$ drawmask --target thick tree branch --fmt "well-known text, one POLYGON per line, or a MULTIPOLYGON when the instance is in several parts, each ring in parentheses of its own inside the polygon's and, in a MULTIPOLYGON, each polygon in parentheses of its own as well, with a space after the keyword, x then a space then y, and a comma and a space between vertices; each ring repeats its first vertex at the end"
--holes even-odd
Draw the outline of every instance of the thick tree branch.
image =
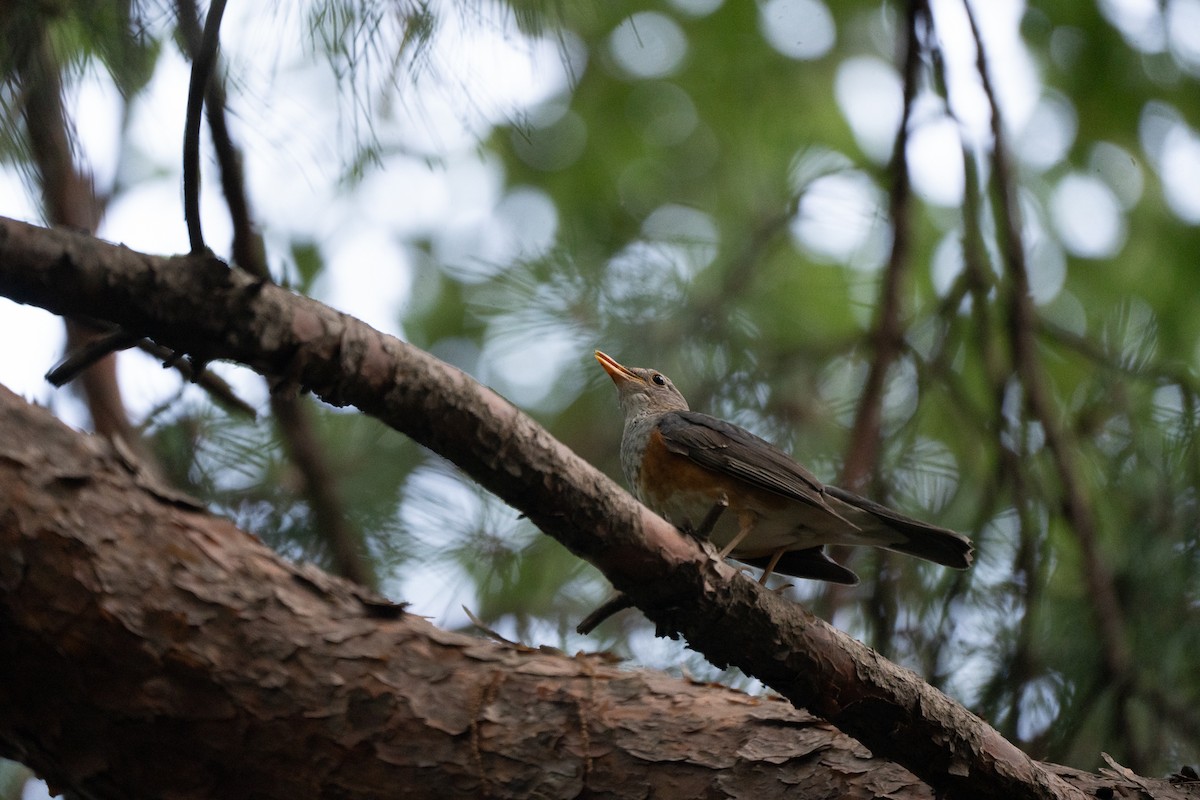
POLYGON ((102 310, 117 323, 201 359, 232 358, 276 379, 279 391, 304 388, 337 405, 353 404, 452 460, 480 483, 528 515, 535 525, 599 568, 664 630, 679 632, 713 663, 734 665, 883 754, 908 767, 939 792, 982 798, 1044 798, 1073 796, 1070 788, 952 700, 802 609, 741 576, 643 507, 517 409, 461 372, 354 319, 202 255, 160 259, 86 237, 0 218, 0 294, 61 313, 102 310))
MULTIPOLYGON (((757 796, 930 797, 933 793, 903 769, 871 755, 827 724, 777 701, 614 666, 602 657, 559 654, 446 633, 345 581, 286 563, 259 542, 139 473, 107 441, 72 432, 48 413, 0 390, 0 574, 0 750, 36 767, 57 786, 82 796, 405 797, 449 797, 703 796, 732 789, 757 796)), ((1046 764, 1046 769, 1095 796, 1123 796, 1137 781, 1095 777, 1046 764)), ((1174 787, 1154 781, 1156 798, 1186 797, 1174 787)))
POLYGON ((761 797, 783 796, 796 784, 823 784, 827 794, 868 797, 907 786, 911 797, 931 797, 929 790, 902 768, 874 758, 831 726, 780 701, 760 700, 647 672, 622 670, 599 656, 572 657, 441 632, 424 620, 313 569, 292 567, 252 537, 161 490, 135 471, 103 440, 82 436, 0 387, 0 553, 0 749, 37 769, 59 787, 90 797, 207 795, 269 798, 430 796, 435 785, 448 797, 576 796, 587 790, 632 797, 653 793, 705 795, 717 781, 745 782, 761 797))

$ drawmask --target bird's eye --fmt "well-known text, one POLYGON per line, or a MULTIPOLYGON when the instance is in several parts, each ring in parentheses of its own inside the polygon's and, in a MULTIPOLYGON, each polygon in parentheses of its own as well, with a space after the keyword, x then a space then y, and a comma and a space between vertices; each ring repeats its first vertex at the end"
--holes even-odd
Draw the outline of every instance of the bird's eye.
POLYGON ((654 384, 658 386, 666 386, 666 380, 664 376, 656 373, 652 377, 651 379, 654 384))

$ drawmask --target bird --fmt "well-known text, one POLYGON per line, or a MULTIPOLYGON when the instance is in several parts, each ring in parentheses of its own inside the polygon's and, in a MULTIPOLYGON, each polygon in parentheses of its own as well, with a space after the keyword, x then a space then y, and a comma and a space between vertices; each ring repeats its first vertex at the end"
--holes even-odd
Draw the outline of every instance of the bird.
POLYGON ((615 384, 625 420, 619 455, 626 478, 638 500, 679 528, 707 536, 720 550, 718 554, 763 569, 760 584, 775 573, 848 585, 858 584, 858 576, 826 555, 824 545, 866 545, 910 555, 960 570, 971 565, 973 548, 968 538, 954 531, 914 519, 854 493, 823 483, 780 448, 735 424, 690 409, 688 403, 669 378, 655 369, 626 367, 598 349, 593 354, 615 384))

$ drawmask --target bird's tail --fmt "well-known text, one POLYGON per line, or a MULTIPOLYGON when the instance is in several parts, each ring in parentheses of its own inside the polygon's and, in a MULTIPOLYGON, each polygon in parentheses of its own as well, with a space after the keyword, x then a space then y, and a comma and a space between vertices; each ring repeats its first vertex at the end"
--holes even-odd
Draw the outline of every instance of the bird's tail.
POLYGON ((911 555, 953 568, 964 569, 971 565, 973 547, 969 539, 954 531, 925 523, 899 513, 872 501, 836 487, 826 486, 825 491, 827 495, 863 513, 855 515, 854 522, 866 531, 875 526, 870 523, 875 522, 878 527, 899 535, 900 539, 883 546, 887 549, 911 555))

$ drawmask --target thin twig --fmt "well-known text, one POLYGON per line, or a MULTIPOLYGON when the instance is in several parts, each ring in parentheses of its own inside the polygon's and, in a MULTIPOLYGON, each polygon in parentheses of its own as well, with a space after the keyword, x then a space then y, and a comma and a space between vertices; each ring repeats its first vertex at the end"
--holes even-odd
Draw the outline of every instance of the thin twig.
POLYGON ((141 337, 117 328, 96 335, 64 355, 62 359, 46 373, 45 379, 56 387, 61 387, 77 378, 83 371, 91 367, 98 361, 110 355, 135 345, 141 337))
MULTIPOLYGON (((964 176, 963 235, 964 282, 971 298, 971 313, 977 324, 973 326, 992 400, 991 425, 999 458, 996 473, 996 484, 1009 484, 1018 522, 1019 544, 1014 562, 1014 573, 1025 577, 1020 583, 1022 607, 1027 611, 1020 618, 1015 646, 1008 660, 1008 669, 995 675, 1005 679, 992 685, 997 689, 1002 685, 1009 690, 1010 705, 1004 723, 1007 734, 1016 737, 1021 709, 1022 686, 1031 680, 1034 672, 1033 643, 1033 615, 1027 612, 1036 607, 1041 587, 1039 572, 1044 559, 1040 557, 1045 538, 1041 536, 1032 512, 1030 492, 1021 465, 1024 458, 1005 441, 1004 431, 1007 425, 1003 410, 1003 396, 1011 372, 996 342, 995 327, 988 295, 995 283, 988 267, 981 223, 983 213, 979 201, 983 194, 977 165, 965 145, 962 150, 964 176)), ((939 53, 935 53, 934 68, 941 85, 945 85, 944 66, 939 53)), ((1023 431, 1011 431, 1010 441, 1021 444, 1028 440, 1023 431)))
POLYGON ((201 45, 194 55, 186 111, 183 156, 183 186, 185 214, 191 252, 199 253, 205 250, 200 217, 200 170, 199 166, 200 118, 207 86, 210 82, 215 68, 220 26, 225 7, 225 0, 212 0, 206 20, 201 45))
POLYGON ((220 403, 229 409, 253 418, 257 415, 254 407, 237 396, 229 384, 209 370, 197 367, 168 348, 120 329, 116 328, 98 334, 72 350, 46 374, 45 379, 57 388, 71 382, 101 359, 122 350, 136 347, 178 371, 184 379, 203 388, 220 403))
POLYGON ((1128 365, 1119 359, 1115 359, 1093 340, 1044 319, 1038 318, 1038 332, 1074 351, 1103 369, 1158 385, 1165 384, 1175 384, 1187 395, 1200 396, 1200 382, 1184 367, 1173 368, 1168 365, 1156 364, 1139 367, 1128 365))
POLYGON ((979 344, 993 399, 992 414, 1000 480, 1010 484, 1013 506, 1016 512, 1019 542, 1013 565, 1014 573, 1025 578, 1019 584, 1023 613, 1019 621, 1016 642, 1009 661, 1009 667, 1001 673, 1010 692, 1009 712, 1005 720, 1005 731, 1014 738, 1019 728, 1021 688, 1034 677, 1033 634, 1034 616, 1030 611, 1036 607, 1040 597, 1042 556, 1047 537, 1043 536, 1033 514, 1031 494, 1022 465, 1024 458, 1009 442, 1023 448, 1028 438, 1023 430, 1011 430, 1007 443, 1004 432, 1007 425, 1003 408, 1004 392, 1010 373, 996 342, 990 303, 987 296, 992 282, 985 261, 985 254, 980 227, 981 211, 978 200, 982 192, 975 164, 964 147, 965 202, 964 217, 967 227, 964 237, 964 261, 971 288, 973 314, 978 322, 979 344))
POLYGON ((297 397, 282 397, 273 395, 271 405, 273 413, 283 434, 284 445, 289 457, 300 472, 304 485, 305 497, 314 516, 315 528, 329 547, 332 566, 337 573, 364 586, 375 586, 376 578, 369 562, 359 550, 360 536, 350 524, 338 488, 338 482, 329 465, 315 431, 315 426, 309 406, 297 397))
POLYGON ((589 614, 577 625, 576 632, 582 635, 588 635, 601 623, 616 613, 634 606, 633 600, 627 595, 621 592, 615 592, 603 603, 589 614))
POLYGON ((881 438, 883 400, 888 372, 900 353, 904 333, 902 289, 911 267, 911 180, 907 160, 910 121, 919 83, 921 60, 920 26, 929 24, 926 0, 909 0, 907 5, 906 34, 903 74, 903 112, 894 143, 890 166, 891 180, 888 212, 892 230, 892 243, 880 293, 879 314, 869 339, 875 351, 857 409, 840 478, 840 485, 855 491, 863 490, 876 466, 881 438))
POLYGON ((1100 556, 1096 533, 1097 527, 1083 479, 1076 462, 1074 446, 1060 422, 1037 359, 1035 335, 1038 326, 1031 298, 1017 195, 1012 183, 1012 168, 1009 162, 1001 113, 989 72, 984 44, 970 2, 963 2, 977 50, 977 68, 991 111, 993 179, 998 197, 997 208, 1001 250, 1010 281, 1008 292, 1009 333, 1015 370, 1024 390, 1027 408, 1041 426, 1063 490, 1063 513, 1082 551, 1084 576, 1095 613, 1106 680, 1118 686, 1117 707, 1125 705, 1133 685, 1133 659, 1125 628, 1124 616, 1111 572, 1100 556))
POLYGON ((257 418, 257 411, 251 404, 237 396, 228 382, 208 369, 201 366, 171 350, 148 339, 142 338, 135 343, 138 348, 179 372, 184 379, 201 387, 219 403, 231 411, 239 413, 253 419, 257 418))
MULTIPOLYGON (((887 377, 903 346, 902 289, 911 266, 911 180, 907 159, 910 120, 917 91, 921 61, 921 44, 917 26, 929 17, 925 0, 909 0, 907 5, 905 50, 903 56, 903 110, 893 147, 889 170, 891 177, 888 214, 892 230, 892 242, 880 292, 877 318, 868 338, 874 352, 856 410, 838 484, 853 491, 864 492, 877 464, 882 435, 883 404, 887 377)), ((886 650, 883 631, 894 627, 884 612, 891 605, 874 595, 869 607, 876 612, 871 617, 876 634, 872 643, 886 650)), ((836 609, 846 595, 845 586, 830 586, 826 591, 830 607, 836 609)), ((840 562, 853 557, 846 547, 832 549, 834 559, 840 562)), ((873 554, 882 570, 886 555, 873 554)), ((876 595, 881 591, 880 581, 876 581, 876 595)))
MULTIPOLYGON (((222 80, 214 78, 208 81, 205 96, 207 115, 212 143, 219 169, 220 180, 234 229, 232 248, 233 261, 240 267, 265 280, 270 278, 261 239, 253 223, 253 217, 246 192, 242 159, 239 149, 233 141, 228 124, 225 86, 222 80)), ((200 27, 195 0, 178 0, 179 26, 190 55, 195 59, 203 48, 203 33, 200 27)))

